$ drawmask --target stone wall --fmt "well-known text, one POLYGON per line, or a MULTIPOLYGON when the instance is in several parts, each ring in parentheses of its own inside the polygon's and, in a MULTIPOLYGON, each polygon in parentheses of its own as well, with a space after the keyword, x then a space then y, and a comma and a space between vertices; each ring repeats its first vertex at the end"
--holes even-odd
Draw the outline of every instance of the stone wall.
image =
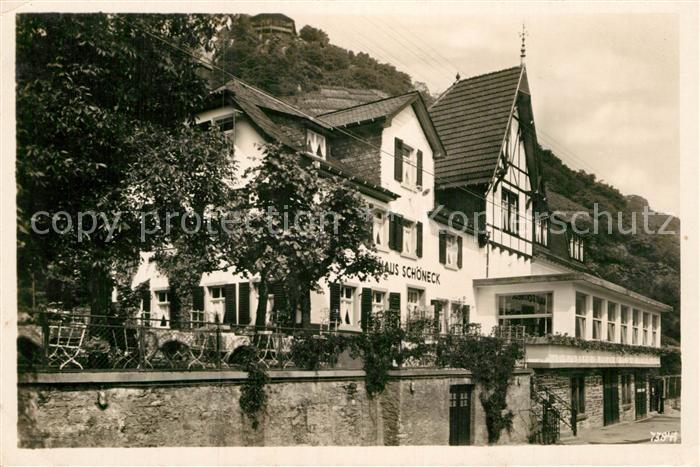
MULTIPOLYGON (((547 388, 570 405, 571 401, 571 376, 585 376, 585 413, 578 416, 578 429, 596 428, 604 426, 604 405, 603 370, 599 369, 538 369, 533 377, 543 386, 547 388)), ((640 384, 633 376, 631 392, 632 398, 630 404, 623 404, 623 390, 621 376, 626 371, 635 373, 631 370, 620 370, 618 377, 619 422, 636 420, 635 403, 635 384, 640 384)), ((570 429, 561 422, 560 427, 563 435, 570 435, 570 429)), ((650 393, 649 380, 644 383, 647 388, 647 408, 650 393)), ((563 415, 568 417, 570 413, 567 409, 560 408, 563 415)))
MULTIPOLYGON (((393 373, 384 393, 373 399, 367 398, 362 372, 347 372, 343 375, 320 375, 312 372, 288 372, 284 378, 272 371, 273 380, 267 387, 268 403, 256 430, 239 406, 241 376, 224 378, 219 381, 143 382, 134 381, 133 374, 128 384, 38 382, 22 384, 18 387, 19 430, 20 447, 235 446, 335 445, 447 445, 449 440, 449 386, 471 382, 468 373, 406 371, 393 373)), ((510 434, 504 433, 500 443, 526 443, 529 429, 529 373, 518 373, 508 393, 508 406, 515 413, 514 428, 510 434)), ((472 413, 472 444, 486 444, 487 434, 477 389, 473 394, 472 413)), ((90 373, 82 373, 87 381, 90 373)))

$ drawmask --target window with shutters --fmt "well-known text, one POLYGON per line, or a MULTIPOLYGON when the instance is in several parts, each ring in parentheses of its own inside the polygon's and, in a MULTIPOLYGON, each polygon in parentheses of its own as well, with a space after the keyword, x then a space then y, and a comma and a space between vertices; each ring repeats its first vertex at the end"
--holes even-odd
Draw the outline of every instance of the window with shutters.
POLYGON ((411 189, 415 189, 417 184, 417 155, 415 150, 405 144, 403 146, 403 180, 402 182, 404 186, 411 189))
POLYGON ((525 332, 530 336, 544 336, 552 333, 553 302, 553 293, 549 292, 542 292, 540 293, 524 293, 518 294, 498 295, 499 309, 499 325, 517 325, 525 327, 525 332))
POLYGON ((357 312, 358 306, 357 291, 355 287, 343 285, 341 289, 340 308, 340 313, 341 325, 352 326, 356 326, 360 324, 360 320, 357 312))
POLYGON ((327 153, 326 137, 311 130, 307 129, 306 142, 306 148, 307 152, 311 154, 321 158, 325 160, 327 153))
POLYGON ((518 236, 519 228, 519 203, 517 194, 501 187, 501 196, 502 200, 501 204, 502 220, 502 227, 504 231, 518 236))
POLYGON ((447 234, 445 238, 445 265, 450 268, 457 269, 458 251, 457 236, 447 234))
POLYGON ((373 314, 376 313, 383 312, 386 308, 386 293, 382 291, 374 290, 372 292, 372 310, 373 314))
POLYGON ((217 315, 220 322, 223 322, 223 320, 225 309, 225 290, 223 286, 212 286, 208 288, 208 306, 205 308, 209 316, 209 320, 214 321, 217 315))
POLYGON ((416 224, 403 218, 403 222, 402 229, 403 230, 402 237, 402 255, 411 258, 416 258, 416 248, 417 244, 416 239, 416 224))
POLYGON ((620 320, 621 324, 620 329, 620 338, 619 342, 622 344, 628 344, 628 333, 629 311, 629 307, 625 306, 626 305, 621 305, 620 310, 620 320))
POLYGON ((373 219, 373 241, 377 249, 386 251, 388 248, 388 239, 387 216, 385 212, 381 211, 375 211, 373 219))

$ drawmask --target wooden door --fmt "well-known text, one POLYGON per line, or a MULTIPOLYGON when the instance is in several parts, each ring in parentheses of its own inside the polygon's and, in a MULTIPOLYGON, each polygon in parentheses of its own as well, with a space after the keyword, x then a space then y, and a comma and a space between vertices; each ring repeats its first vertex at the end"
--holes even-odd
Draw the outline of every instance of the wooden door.
POLYGON ((619 422, 619 389, 618 384, 619 376, 617 370, 605 370, 603 374, 603 383, 604 389, 603 393, 604 397, 604 425, 609 425, 619 422))
POLYGON ((449 445, 468 445, 470 441, 471 407, 471 385, 462 384, 460 385, 450 385, 450 405, 449 414, 450 420, 449 445))
POLYGON ((647 387, 646 389, 647 379, 646 374, 642 373, 635 373, 635 411, 637 419, 645 417, 647 413, 647 387))

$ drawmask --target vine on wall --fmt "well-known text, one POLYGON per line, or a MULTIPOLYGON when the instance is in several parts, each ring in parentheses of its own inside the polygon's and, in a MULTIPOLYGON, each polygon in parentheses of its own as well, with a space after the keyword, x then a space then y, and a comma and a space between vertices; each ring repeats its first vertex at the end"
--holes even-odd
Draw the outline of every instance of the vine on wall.
POLYGON ((259 412, 263 409, 267 401, 267 395, 265 388, 270 378, 259 362, 256 348, 252 346, 242 347, 239 351, 239 356, 244 368, 248 373, 248 377, 241 389, 241 395, 239 399, 239 405, 241 409, 248 417, 251 421, 253 429, 257 429, 259 423, 258 416, 259 412))

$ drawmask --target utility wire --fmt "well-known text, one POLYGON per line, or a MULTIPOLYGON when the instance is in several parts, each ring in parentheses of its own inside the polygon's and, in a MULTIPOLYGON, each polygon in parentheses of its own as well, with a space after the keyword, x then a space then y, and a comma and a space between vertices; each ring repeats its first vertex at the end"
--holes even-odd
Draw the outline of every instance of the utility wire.
MULTIPOLYGON (((277 98, 249 84, 227 71, 211 62, 205 60, 196 54, 172 43, 156 34, 132 23, 118 16, 114 16, 121 21, 137 29, 163 43, 168 46, 181 52, 198 62, 205 65, 219 70, 228 75, 244 86, 255 92, 265 96, 303 116, 313 122, 319 122, 326 126, 331 126, 321 118, 312 116, 277 98)), ((332 130, 346 135, 374 149, 377 149, 394 160, 395 155, 388 152, 351 132, 335 127, 332 130)), ((479 194, 460 185, 454 187, 466 193, 476 197, 496 207, 503 208, 502 204, 494 202, 479 194)), ((438 176, 424 168, 420 170, 427 175, 431 176, 436 180, 440 180, 445 181, 443 177, 438 176)), ((517 216, 529 222, 533 220, 528 217, 518 213, 517 216)), ((412 163, 409 161, 402 161, 408 165, 414 167, 418 170, 417 164, 412 163)), ((528 131, 528 129, 521 126, 521 131, 528 131)))

